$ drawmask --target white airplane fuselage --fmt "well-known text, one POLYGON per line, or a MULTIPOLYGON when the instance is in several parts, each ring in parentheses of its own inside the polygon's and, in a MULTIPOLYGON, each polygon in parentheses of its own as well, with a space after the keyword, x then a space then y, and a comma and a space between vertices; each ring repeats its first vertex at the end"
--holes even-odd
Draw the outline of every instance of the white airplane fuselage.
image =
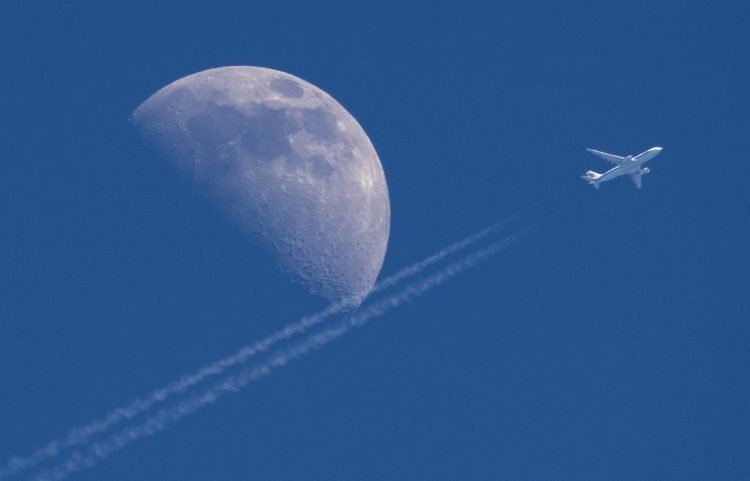
MULTIPOLYGON (((620 157, 619 163, 609 170, 601 174, 591 171, 588 172, 583 178, 598 189, 600 183, 608 181, 624 175, 630 175, 639 189, 641 185, 640 180, 641 176, 650 172, 649 168, 643 166, 646 162, 652 159, 662 151, 662 147, 654 147, 635 156, 620 157)), ((599 152, 591 150, 593 152, 599 154, 599 152)))

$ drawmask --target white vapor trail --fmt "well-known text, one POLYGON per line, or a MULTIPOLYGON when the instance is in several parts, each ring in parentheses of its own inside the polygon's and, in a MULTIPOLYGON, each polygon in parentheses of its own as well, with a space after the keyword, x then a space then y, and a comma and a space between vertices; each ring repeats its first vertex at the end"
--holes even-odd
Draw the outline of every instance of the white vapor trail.
POLYGON ((270 374, 277 369, 285 366, 294 360, 302 358, 311 352, 321 348, 350 331, 421 295, 461 273, 509 246, 523 234, 514 234, 471 254, 422 280, 415 281, 400 291, 373 303, 356 312, 335 326, 321 331, 290 347, 279 351, 267 360, 245 368, 234 374, 230 375, 198 395, 187 398, 171 407, 164 408, 138 425, 124 429, 104 440, 95 442, 82 451, 76 451, 58 466, 41 472, 31 479, 35 481, 58 481, 78 471, 95 466, 99 462, 142 438, 154 435, 180 420, 230 393, 239 391, 251 383, 270 374))
POLYGON ((371 290, 369 295, 373 294, 391 287, 395 285, 404 279, 419 273, 426 268, 447 257, 470 246, 515 219, 518 215, 514 215, 505 220, 496 223, 460 241, 456 242, 419 262, 405 268, 376 284, 371 290))
MULTIPOLYGON (((93 436, 107 432, 114 426, 124 421, 132 419, 177 394, 181 393, 210 377, 220 375, 230 368, 244 363, 258 354, 266 351, 274 345, 306 331, 316 325, 351 306, 350 300, 344 300, 330 305, 320 312, 303 318, 254 343, 244 346, 233 354, 204 366, 169 383, 164 386, 111 411, 103 417, 89 423, 70 430, 65 437, 51 441, 26 457, 11 457, 4 467, 0 468, 0 481, 35 467, 45 460, 59 455, 66 450, 88 443, 93 436)), ((488 227, 462 240, 450 245, 430 256, 401 270, 378 283, 372 289, 370 294, 385 290, 414 275, 445 258, 474 244, 513 220, 516 215, 488 227)))

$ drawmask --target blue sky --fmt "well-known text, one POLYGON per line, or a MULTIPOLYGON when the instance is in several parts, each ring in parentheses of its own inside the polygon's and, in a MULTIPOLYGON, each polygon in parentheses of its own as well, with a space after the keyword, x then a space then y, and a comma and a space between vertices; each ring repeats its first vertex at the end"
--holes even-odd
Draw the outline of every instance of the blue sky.
POLYGON ((326 90, 358 119, 379 153, 389 185, 392 214, 391 237, 382 274, 387 275, 495 221, 525 210, 516 227, 538 226, 536 233, 461 277, 165 431, 136 444, 70 479, 456 480, 745 479, 749 477, 748 289, 750 200, 747 193, 750 112, 749 9, 744 2, 518 2, 215 2, 76 2, 26 2, 4 7, 0 26, 3 169, 0 178, 0 459, 26 453, 127 401, 234 350, 321 306, 288 287, 273 265, 140 141, 127 118, 152 92, 187 74, 223 65, 258 65, 290 72, 326 90), (639 192, 626 180, 612 181, 596 192, 577 176, 607 167, 585 147, 626 155, 656 145, 664 146, 639 192))

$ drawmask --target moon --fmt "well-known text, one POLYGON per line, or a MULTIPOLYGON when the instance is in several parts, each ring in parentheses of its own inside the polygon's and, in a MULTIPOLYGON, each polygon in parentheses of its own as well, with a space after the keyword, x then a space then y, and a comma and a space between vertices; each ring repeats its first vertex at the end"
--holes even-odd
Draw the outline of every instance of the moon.
POLYGON ((382 165, 370 140, 355 118, 334 99, 318 87, 287 73, 262 67, 234 66, 207 70, 184 77, 160 89, 134 111, 131 120, 146 139, 156 145, 209 196, 224 214, 275 255, 281 269, 289 274, 291 279, 306 286, 310 293, 334 301, 348 301, 357 306, 371 289, 381 269, 387 246, 390 226, 390 201, 382 165))

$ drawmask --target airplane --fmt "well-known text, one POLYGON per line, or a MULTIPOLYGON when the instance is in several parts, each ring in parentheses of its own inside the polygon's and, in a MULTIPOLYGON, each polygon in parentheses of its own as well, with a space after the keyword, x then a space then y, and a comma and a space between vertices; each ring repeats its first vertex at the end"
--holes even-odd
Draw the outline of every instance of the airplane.
POLYGON ((611 180, 622 175, 629 175, 638 189, 642 188, 642 176, 650 172, 649 167, 643 167, 644 163, 658 155, 662 151, 662 147, 657 146, 649 149, 635 156, 631 155, 624 157, 610 154, 589 148, 587 148, 588 151, 616 165, 611 169, 602 174, 590 170, 580 177, 598 189, 600 183, 611 180))

